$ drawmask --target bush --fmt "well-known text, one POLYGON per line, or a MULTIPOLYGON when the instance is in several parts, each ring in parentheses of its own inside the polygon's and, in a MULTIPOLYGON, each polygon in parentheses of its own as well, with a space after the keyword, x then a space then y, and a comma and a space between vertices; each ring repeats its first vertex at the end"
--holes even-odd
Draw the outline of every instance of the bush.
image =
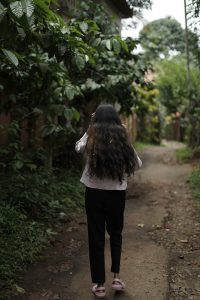
POLYGON ((193 149, 187 146, 180 148, 176 150, 176 156, 178 161, 181 162, 188 162, 193 156, 193 149))
POLYGON ((193 171, 191 176, 190 177, 190 183, 192 190, 194 198, 199 202, 200 205, 200 166, 198 167, 193 171))
MULTIPOLYGON (((83 187, 79 181, 80 175, 78 171, 65 171, 61 172, 57 175, 40 170, 39 172, 31 174, 19 174, 15 173, 6 177, 1 174, 0 179, 0 191, 1 195, 0 206, 0 284, 5 281, 5 286, 12 282, 16 278, 16 274, 27 263, 33 262, 41 251, 49 237, 55 233, 56 228, 60 226, 61 222, 65 222, 71 219, 73 211, 74 212, 83 208, 83 187)), ((2 295, 0 294, 0 300, 2 295)))
POLYGON ((83 206, 81 205, 83 188, 79 183, 79 173, 70 171, 66 172, 62 175, 55 175, 41 169, 39 172, 30 174, 30 173, 23 174, 15 173, 8 177, 0 177, 1 185, 0 189, 1 197, 1 201, 17 208, 32 218, 46 220, 53 217, 57 218, 60 212, 63 211, 69 215, 72 209, 83 206))
POLYGON ((33 221, 28 219, 26 215, 22 213, 19 209, 11 206, 5 203, 0 203, 0 232, 1 236, 0 243, 0 279, 3 280, 11 279, 20 268, 27 262, 31 262, 35 259, 36 255, 41 249, 44 242, 44 228, 43 224, 39 223, 33 221))

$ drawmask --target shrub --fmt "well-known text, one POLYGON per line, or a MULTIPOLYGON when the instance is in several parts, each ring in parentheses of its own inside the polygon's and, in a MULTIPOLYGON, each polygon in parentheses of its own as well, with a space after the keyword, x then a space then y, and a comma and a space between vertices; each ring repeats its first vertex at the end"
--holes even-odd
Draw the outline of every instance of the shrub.
POLYGON ((190 183, 192 190, 194 198, 199 202, 200 205, 200 166, 196 168, 192 173, 190 177, 190 183))
POLYGON ((187 146, 180 148, 176 150, 176 156, 178 161, 181 162, 188 162, 193 156, 193 152, 192 148, 191 148, 187 146))
MULTIPOLYGON (((83 187, 79 181, 80 175, 78 171, 65 171, 55 174, 47 172, 42 169, 36 173, 23 173, 25 174, 14 173, 6 177, 1 174, 0 179, 0 191, 1 195, 0 206, 0 282, 11 283, 16 277, 17 272, 27 263, 33 262, 41 251, 49 237, 58 229, 61 223, 70 220, 73 212, 82 209, 83 205, 83 187)), ((0 292, 0 300, 2 296, 0 292)))

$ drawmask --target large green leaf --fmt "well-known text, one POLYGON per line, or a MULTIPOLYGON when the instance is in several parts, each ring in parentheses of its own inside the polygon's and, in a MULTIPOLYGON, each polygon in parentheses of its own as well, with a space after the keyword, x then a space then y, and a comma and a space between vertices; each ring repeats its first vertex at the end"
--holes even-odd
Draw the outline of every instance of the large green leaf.
POLYGON ((15 160, 14 159, 13 164, 14 169, 18 170, 22 168, 24 164, 25 163, 21 160, 15 160))
POLYGON ((88 28, 88 24, 85 22, 81 22, 80 25, 79 25, 81 30, 85 33, 87 32, 88 28))
POLYGON ((72 109, 68 108, 67 107, 64 111, 64 116, 67 120, 71 121, 73 117, 73 113, 72 109))
POLYGON ((54 124, 48 124, 50 125, 46 125, 43 127, 42 136, 44 137, 48 136, 52 134, 56 131, 57 126, 54 124))
POLYGON ((70 30, 69 27, 65 26, 61 28, 61 32, 64 34, 67 34, 65 33, 70 34, 70 30))
POLYGON ((28 18, 32 16, 33 13, 35 8, 34 5, 33 0, 21 0, 23 11, 26 15, 28 18))
POLYGON ((101 85, 97 83, 93 80, 90 78, 89 77, 86 81, 86 88, 87 88, 93 91, 94 90, 98 89, 102 86, 101 85))
POLYGON ((114 38, 112 41, 112 45, 115 53, 119 54, 121 49, 121 47, 120 42, 116 39, 114 38))
POLYGON ((101 38, 96 38, 93 42, 93 46, 95 47, 99 46, 101 42, 101 38))
POLYGON ((10 62, 16 66, 18 66, 19 62, 18 59, 14 53, 14 52, 11 51, 6 49, 2 49, 2 51, 6 57, 10 62))
POLYGON ((119 41, 122 48, 123 48, 128 54, 129 50, 127 43, 123 40, 119 38, 118 37, 118 41, 119 41))
POLYGON ((86 60, 85 62, 85 60, 81 55, 77 55, 76 53, 75 57, 75 61, 76 65, 80 71, 81 70, 85 67, 86 60))
POLYGON ((79 121, 80 117, 80 113, 74 108, 72 108, 73 114, 73 118, 77 121, 79 121))
POLYGON ((110 50, 111 50, 112 46, 111 44, 111 40, 107 39, 109 40, 106 40, 105 44, 107 49, 110 50))
POLYGON ((23 12, 22 2, 20 1, 14 1, 16 2, 12 2, 10 5, 10 8, 12 12, 17 18, 21 18, 23 16, 24 10, 23 12))
POLYGON ((65 94, 69 100, 73 100, 74 96, 75 96, 75 92, 73 86, 66 86, 65 89, 65 94))

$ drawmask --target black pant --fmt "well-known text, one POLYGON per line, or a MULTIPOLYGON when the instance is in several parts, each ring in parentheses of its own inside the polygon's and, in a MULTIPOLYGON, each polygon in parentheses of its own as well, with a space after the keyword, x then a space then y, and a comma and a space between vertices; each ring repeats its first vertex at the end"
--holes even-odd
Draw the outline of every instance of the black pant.
POLYGON ((111 272, 115 273, 119 273, 120 269, 120 263, 122 243, 122 233, 124 217, 125 197, 125 190, 120 191, 116 190, 103 190, 90 188, 86 187, 85 196, 85 204, 87 217, 88 229, 89 251, 90 267, 91 271, 92 283, 105 283, 105 261, 104 257, 105 239, 105 227, 110 236, 111 258, 112 261, 111 272))

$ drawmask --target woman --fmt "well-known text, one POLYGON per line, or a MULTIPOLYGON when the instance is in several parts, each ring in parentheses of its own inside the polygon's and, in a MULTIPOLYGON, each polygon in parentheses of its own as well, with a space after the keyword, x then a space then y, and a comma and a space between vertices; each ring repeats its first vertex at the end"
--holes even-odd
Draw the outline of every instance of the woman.
POLYGON ((85 197, 85 204, 87 217, 88 231, 90 265, 92 281, 95 285, 93 286, 92 291, 97 298, 104 298, 106 294, 104 285, 105 281, 105 263, 104 258, 105 236, 105 228, 110 236, 111 259, 112 263, 111 270, 114 274, 114 278, 112 284, 112 289, 118 291, 124 290, 125 286, 119 275, 122 243, 122 235, 125 200, 125 193, 127 186, 127 177, 134 173, 134 171, 140 167, 142 163, 129 141, 127 133, 125 128, 122 124, 119 116, 113 106, 109 104, 100 105, 92 116, 91 123, 87 131, 84 135, 76 144, 75 148, 77 152, 84 152, 86 157, 86 164, 80 181, 86 186, 85 197))

